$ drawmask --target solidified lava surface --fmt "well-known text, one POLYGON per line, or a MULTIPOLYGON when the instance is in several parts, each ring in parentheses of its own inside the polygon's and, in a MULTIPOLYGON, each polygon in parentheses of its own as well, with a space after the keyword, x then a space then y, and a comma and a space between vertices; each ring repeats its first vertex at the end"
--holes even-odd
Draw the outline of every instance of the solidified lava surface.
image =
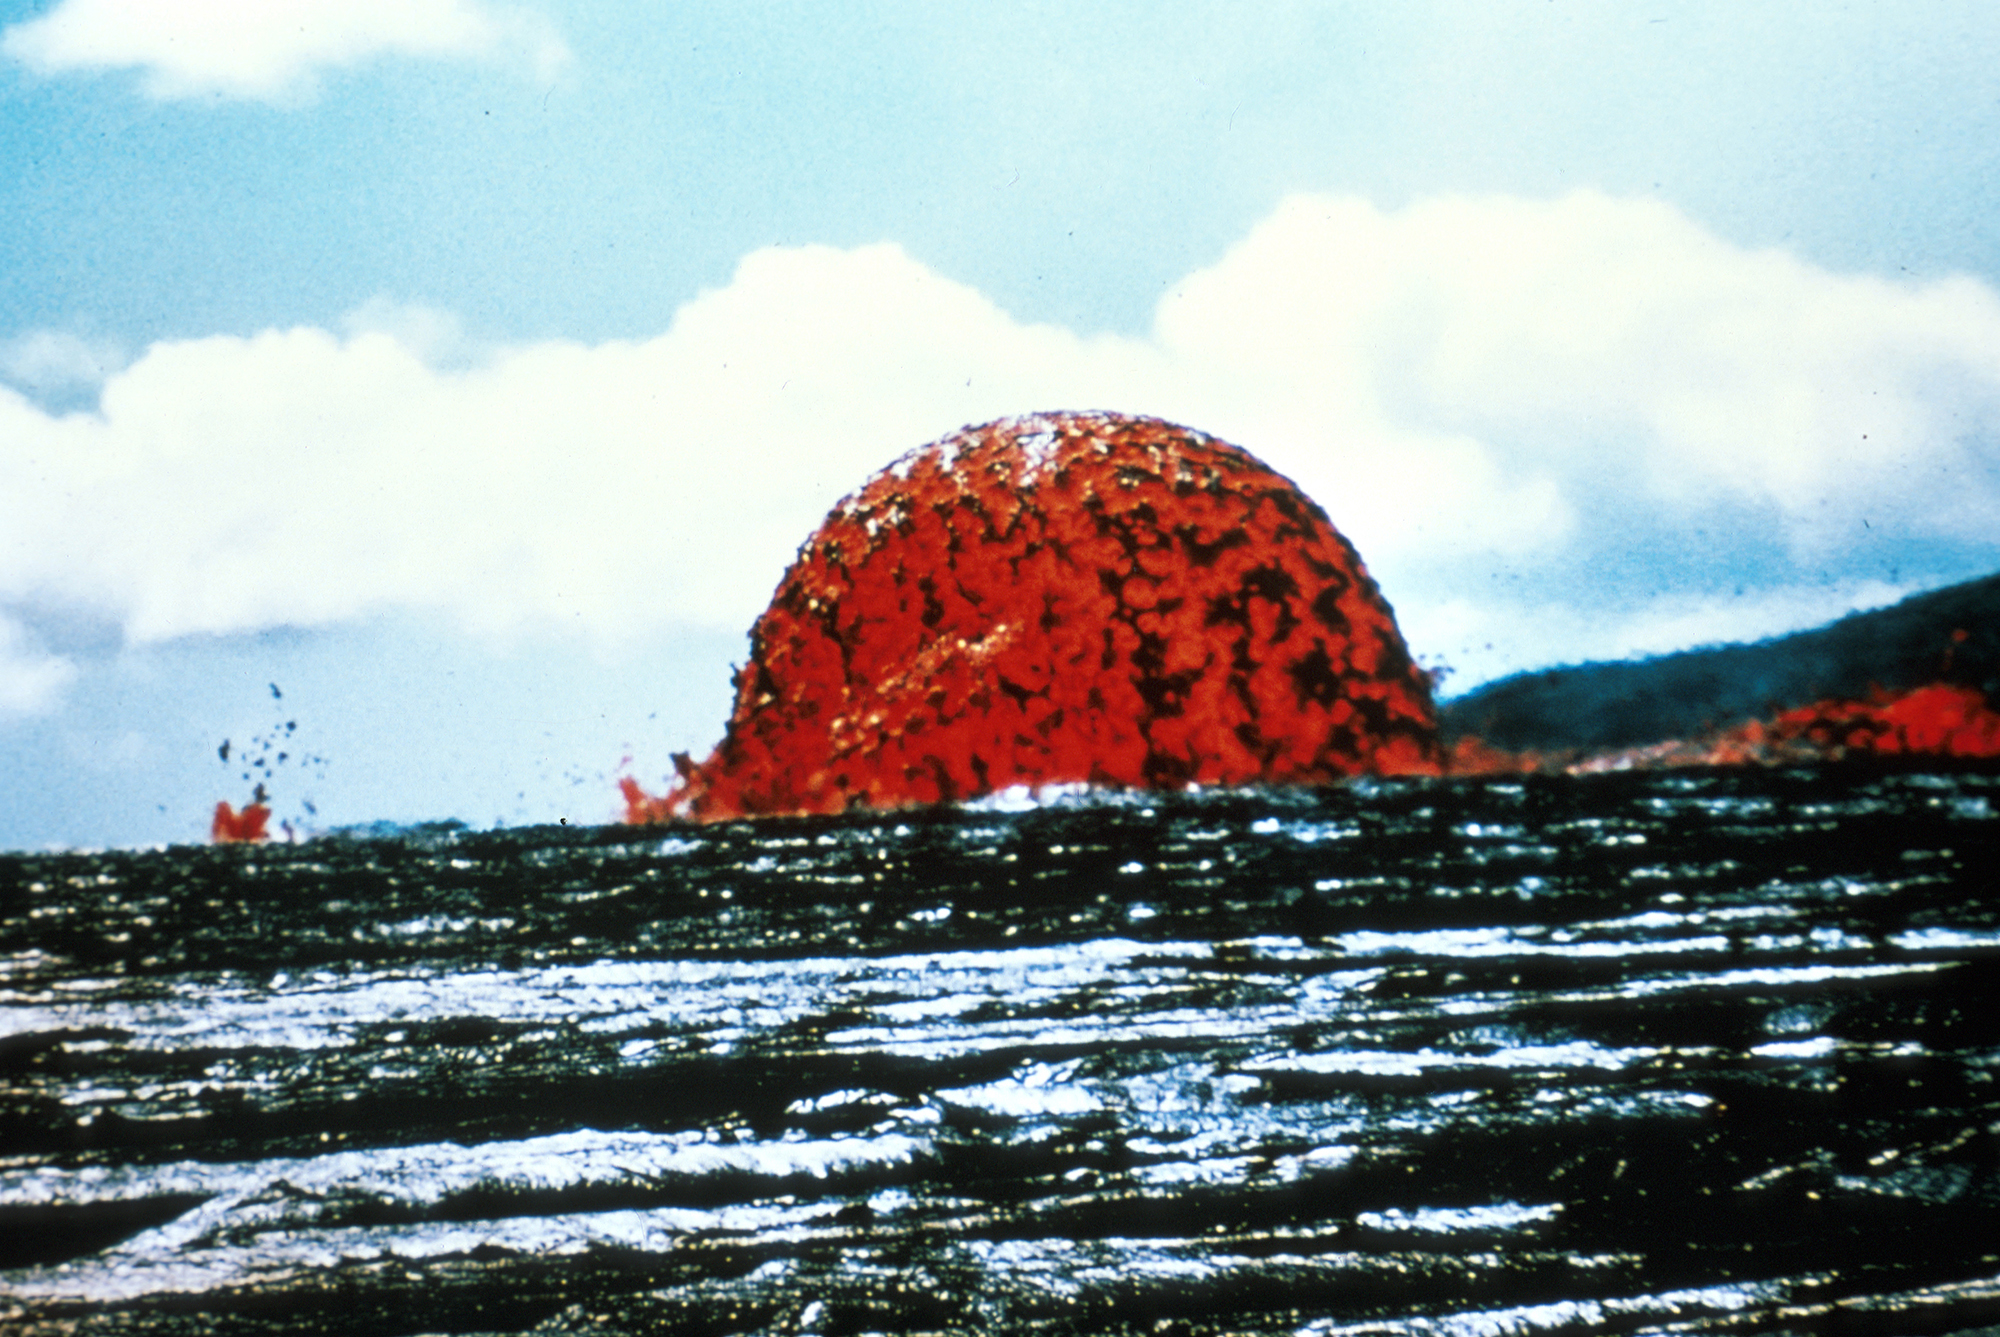
POLYGON ((1298 488, 1240 448, 1162 421, 1091 412, 1024 416, 975 427, 909 453, 840 504, 805 544, 751 633, 752 659, 735 677, 737 699, 724 741, 701 765, 677 758, 684 783, 661 800, 626 785, 634 818, 832 811, 956 800, 1015 786, 1083 782, 1130 788, 1323 781, 1365 773, 1435 773, 1441 760, 1430 681, 1411 659, 1388 606, 1353 548, 1298 488))

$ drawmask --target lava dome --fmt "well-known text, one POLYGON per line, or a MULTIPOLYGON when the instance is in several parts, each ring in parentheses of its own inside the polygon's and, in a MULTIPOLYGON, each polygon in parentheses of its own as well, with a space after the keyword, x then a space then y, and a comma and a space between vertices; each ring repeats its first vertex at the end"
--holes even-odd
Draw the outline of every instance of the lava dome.
POLYGON ((1360 774, 1436 773, 1441 759, 1430 681, 1411 659, 1389 608, 1354 549, 1301 490, 1240 448, 1159 420, 1099 413, 1050 413, 975 426, 903 456, 838 505, 804 545, 751 634, 751 660, 735 675, 736 703, 723 741, 703 764, 676 757, 683 783, 665 798, 633 804, 635 816, 712 818, 897 806, 967 798, 1010 787, 1076 783, 1131 787, 1320 782, 1360 774))

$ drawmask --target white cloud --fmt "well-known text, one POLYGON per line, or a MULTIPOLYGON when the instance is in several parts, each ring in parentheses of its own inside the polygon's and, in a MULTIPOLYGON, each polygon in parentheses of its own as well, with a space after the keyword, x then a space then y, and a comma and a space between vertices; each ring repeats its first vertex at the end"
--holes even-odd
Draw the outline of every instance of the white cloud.
POLYGON ((1657 506, 1697 508, 1723 502, 1769 509, 1796 554, 1818 554, 1869 518, 1915 532, 1985 540, 2000 532, 2000 495, 1993 472, 2000 429, 2000 294, 1968 277, 1921 285, 1828 274, 1778 252, 1747 252, 1711 236, 1667 205, 1580 193, 1555 201, 1445 199, 1385 215, 1356 200, 1291 199, 1216 267, 1194 277, 1161 309, 1161 335, 1183 362, 1225 366, 1268 383, 1255 412, 1257 438, 1284 440, 1339 426, 1366 441, 1366 451, 1456 441, 1465 470, 1493 469, 1522 492, 1508 500, 1481 483, 1470 490, 1496 512, 1531 503, 1526 517, 1450 515, 1451 521, 1537 530, 1600 491, 1657 506))
MULTIPOLYGON (((36 598, 116 618, 134 640, 336 621, 394 607, 439 610, 477 628, 560 627, 611 640, 686 621, 741 629, 759 612, 797 545, 839 497, 901 452, 967 423, 1034 409, 1091 407, 1160 414, 1238 442, 1301 482, 1384 575, 1416 646, 1452 658, 1469 635, 1506 640, 1493 663, 1541 663, 1785 629, 1785 608, 1695 591, 1609 619, 1474 596, 1452 582, 1479 561, 1550 570, 1640 530, 1708 525, 1721 502, 1815 560, 1848 527, 1992 546, 2000 532, 2000 299, 1970 279, 1923 285, 1843 277, 1718 241, 1666 207, 1583 194, 1552 202, 1439 201, 1387 215, 1357 201, 1297 198, 1165 299, 1149 338, 1090 337, 1020 321, 892 247, 763 249, 647 342, 545 343, 470 351, 448 316, 377 301, 332 331, 307 328, 158 344, 104 385, 99 414, 58 417, 0 390, 0 603, 36 598)), ((1835 599, 1870 598, 1856 568, 1834 571, 1835 599)))
POLYGON ((349 313, 339 322, 341 331, 350 338, 368 334, 385 334, 431 366, 467 362, 479 353, 468 340, 461 322, 455 314, 422 304, 398 302, 379 295, 349 313))
POLYGON ((0 343, 0 380, 38 395, 60 396, 84 390, 94 390, 109 376, 124 367, 130 359, 121 347, 108 341, 89 341, 68 332, 41 330, 28 332, 0 343))
POLYGON ((66 659, 44 653, 18 623, 0 614, 0 721, 12 716, 37 714, 51 709, 76 673, 75 666, 66 659))
POLYGON ((9 56, 44 74, 129 68, 144 71, 146 91, 163 100, 212 95, 284 104, 312 95, 318 72, 389 55, 423 58, 525 59, 544 80, 568 60, 568 52, 551 26, 533 14, 468 0, 99 0, 64 0, 48 13, 5 30, 0 46, 9 56))
POLYGON ((667 333, 646 343, 545 343, 492 352, 470 369, 437 370, 369 314, 346 339, 312 328, 158 344, 103 390, 101 417, 52 418, 17 398, 0 397, 0 599, 43 591, 120 619, 136 639, 336 620, 392 605, 443 608, 480 627, 550 624, 615 637, 678 619, 747 626, 799 542, 841 495, 894 455, 971 419, 1087 393, 1105 363, 1066 331, 1020 327, 971 290, 940 280, 893 248, 768 250, 747 258, 731 286, 688 303, 667 333))

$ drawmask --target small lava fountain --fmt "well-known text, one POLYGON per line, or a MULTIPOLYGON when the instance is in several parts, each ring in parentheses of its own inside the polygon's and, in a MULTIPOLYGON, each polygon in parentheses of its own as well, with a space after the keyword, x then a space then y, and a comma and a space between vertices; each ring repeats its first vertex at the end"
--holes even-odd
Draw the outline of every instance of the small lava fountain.
MULTIPOLYGON (((278 769, 290 764, 307 768, 323 768, 326 758, 297 750, 298 720, 284 718, 251 739, 247 746, 239 747, 226 737, 216 751, 224 767, 241 766, 240 779, 247 783, 256 780, 250 801, 240 810, 225 800, 216 804, 210 824, 210 838, 213 843, 254 843, 271 838, 269 826, 273 814, 267 782, 273 779, 278 769)), ((297 840, 299 833, 288 820, 279 824, 283 837, 297 840)), ((273 701, 283 701, 283 691, 273 682, 268 686, 273 701)), ((311 799, 301 799, 301 806, 307 814, 317 814, 311 799)))
POLYGON ((253 843, 268 839, 268 824, 271 814, 271 808, 262 801, 264 788, 260 785, 253 800, 239 811, 226 801, 218 801, 211 822, 210 835, 212 843, 253 843))

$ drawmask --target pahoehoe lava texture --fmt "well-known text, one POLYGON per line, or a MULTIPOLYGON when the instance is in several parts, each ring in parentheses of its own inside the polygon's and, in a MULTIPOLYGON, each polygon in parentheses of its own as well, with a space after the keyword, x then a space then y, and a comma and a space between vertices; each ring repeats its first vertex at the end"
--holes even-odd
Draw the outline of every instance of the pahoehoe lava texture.
POLYGON ((1435 770, 1439 757, 1430 681, 1412 662, 1388 606, 1353 548, 1300 489, 1239 448, 1161 421, 1092 412, 1019 417, 968 429, 906 455, 840 504, 805 544, 752 633, 752 661, 736 677, 737 700, 725 739, 669 802, 669 811, 701 817, 950 801, 1017 785, 1081 782, 1137 787, 1308 781, 1435 770))

